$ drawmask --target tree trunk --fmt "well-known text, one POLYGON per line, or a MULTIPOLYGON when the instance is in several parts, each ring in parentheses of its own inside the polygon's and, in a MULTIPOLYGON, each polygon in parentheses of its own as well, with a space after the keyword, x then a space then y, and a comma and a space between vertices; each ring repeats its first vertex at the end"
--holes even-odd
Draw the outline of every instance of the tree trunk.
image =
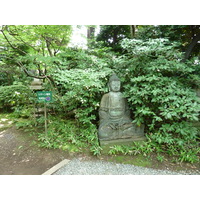
POLYGON ((136 25, 130 25, 130 31, 131 39, 134 38, 135 35, 136 25))
POLYGON ((118 30, 114 29, 113 38, 113 46, 117 44, 118 40, 117 39, 118 34, 118 30))
POLYGON ((189 58, 195 46, 198 42, 199 40, 200 42, 200 33, 194 37, 192 41, 189 45, 187 49, 186 50, 185 55, 183 61, 183 62, 189 58))
POLYGON ((95 28, 93 27, 88 27, 87 32, 87 38, 88 48, 90 48, 92 44, 93 41, 92 41, 94 38, 95 28))
POLYGON ((88 27, 87 32, 87 39, 93 39, 94 38, 95 28, 93 27, 88 27))
POLYGON ((46 40, 46 45, 50 56, 53 57, 53 56, 50 46, 50 42, 48 38, 46 40))

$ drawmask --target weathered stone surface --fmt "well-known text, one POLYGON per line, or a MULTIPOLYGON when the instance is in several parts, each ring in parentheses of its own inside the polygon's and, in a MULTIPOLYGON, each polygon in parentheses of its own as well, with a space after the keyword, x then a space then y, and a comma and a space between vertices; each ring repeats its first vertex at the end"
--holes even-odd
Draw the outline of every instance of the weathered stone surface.
POLYGON ((40 79, 34 78, 35 79, 31 82, 30 89, 35 90, 41 90, 42 88, 42 81, 40 79))
POLYGON ((100 123, 98 131, 99 141, 100 139, 100 144, 111 143, 115 144, 116 143, 120 141, 121 142, 128 140, 132 141, 137 140, 144 139, 144 127, 142 124, 140 127, 132 123, 132 121, 130 117, 130 111, 128 107, 127 102, 123 95, 120 91, 121 85, 119 78, 114 74, 115 75, 112 75, 109 81, 109 88, 110 92, 104 95, 103 96, 100 105, 99 113, 100 119, 100 123))
POLYGON ((102 145, 106 146, 121 145, 129 145, 136 141, 145 141, 146 139, 146 137, 142 136, 134 136, 136 137, 125 138, 113 140, 100 140, 100 144, 102 147, 102 145))

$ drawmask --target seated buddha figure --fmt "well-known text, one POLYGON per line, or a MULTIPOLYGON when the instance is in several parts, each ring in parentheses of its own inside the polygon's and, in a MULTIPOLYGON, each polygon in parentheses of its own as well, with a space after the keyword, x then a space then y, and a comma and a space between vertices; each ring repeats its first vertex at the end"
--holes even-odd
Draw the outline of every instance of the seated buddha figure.
POLYGON ((120 91, 121 85, 121 83, 118 77, 114 74, 110 77, 109 82, 109 93, 103 95, 100 105, 99 113, 100 121, 98 132, 99 138, 101 140, 113 140, 117 139, 130 138, 139 135, 141 131, 133 124, 131 119, 130 116, 130 111, 128 107, 127 102, 123 95, 120 91))

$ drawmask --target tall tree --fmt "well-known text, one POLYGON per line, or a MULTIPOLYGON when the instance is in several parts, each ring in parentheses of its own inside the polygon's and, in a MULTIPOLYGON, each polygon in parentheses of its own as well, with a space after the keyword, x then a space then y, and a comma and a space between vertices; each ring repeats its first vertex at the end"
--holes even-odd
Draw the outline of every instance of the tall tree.
POLYGON ((133 31, 130 31, 130 25, 101 25, 100 28, 100 32, 97 36, 97 41, 102 41, 104 46, 111 47, 114 51, 119 52, 121 52, 122 49, 120 45, 120 41, 125 38, 131 38, 131 33, 132 35, 133 31))
POLYGON ((3 60, 4 64, 8 64, 14 67, 18 67, 24 71, 28 76, 43 79, 47 78, 47 72, 48 68, 52 65, 58 52, 62 51, 62 49, 65 49, 70 40, 71 32, 71 26, 67 25, 20 25, 16 26, 12 25, 6 25, 1 27, 1 36, 3 39, 0 45, 4 47, 4 53, 6 56, 3 60), (39 75, 31 74, 30 71, 33 70, 39 70, 39 75))
POLYGON ((95 25, 90 25, 85 27, 87 27, 87 40, 88 48, 91 48, 94 43, 95 37, 95 25))
POLYGON ((200 36, 200 25, 160 25, 156 26, 150 25, 152 26, 137 26, 138 31, 137 32, 136 37, 139 39, 147 40, 150 38, 154 39, 157 38, 167 38, 172 42, 179 42, 179 47, 182 52, 184 52, 184 56, 183 61, 187 60, 188 59, 192 56, 200 56, 200 50, 199 52, 200 46, 200 42, 199 44, 200 36))
POLYGON ((187 47, 185 52, 185 56, 183 61, 187 60, 191 56, 192 52, 196 52, 196 53, 200 58, 200 50, 199 52, 200 46, 200 42, 199 44, 200 38, 200 25, 194 25, 190 26, 190 33, 191 31, 190 41, 187 47))
POLYGON ((135 36, 136 29, 136 25, 130 25, 130 32, 131 38, 134 38, 135 36))

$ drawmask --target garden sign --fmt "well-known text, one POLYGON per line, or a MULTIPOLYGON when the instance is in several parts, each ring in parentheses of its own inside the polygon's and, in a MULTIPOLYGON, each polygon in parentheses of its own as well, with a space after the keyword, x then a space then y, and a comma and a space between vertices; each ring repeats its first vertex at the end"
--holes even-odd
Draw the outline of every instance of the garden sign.
POLYGON ((52 100, 52 92, 50 91, 38 91, 37 94, 37 98, 38 102, 44 102, 44 109, 45 125, 45 134, 47 137, 47 114, 46 103, 48 102, 52 102, 53 98, 52 100))
POLYGON ((38 102, 52 102, 52 92, 50 91, 38 91, 37 94, 37 98, 38 102))

